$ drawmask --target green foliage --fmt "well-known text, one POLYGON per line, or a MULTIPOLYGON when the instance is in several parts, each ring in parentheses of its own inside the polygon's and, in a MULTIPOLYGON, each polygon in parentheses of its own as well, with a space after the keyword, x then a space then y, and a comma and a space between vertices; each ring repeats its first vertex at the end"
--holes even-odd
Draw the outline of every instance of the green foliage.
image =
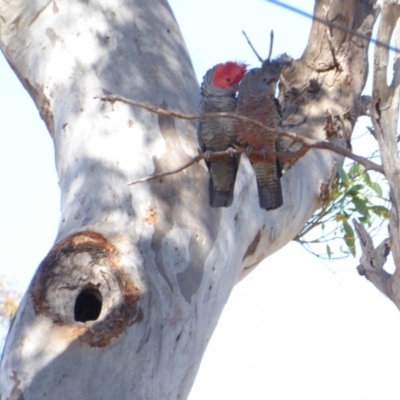
POLYGON ((355 234, 351 222, 351 218, 356 218, 362 223, 368 226, 381 226, 390 217, 389 202, 383 195, 384 191, 381 187, 383 180, 379 183, 371 178, 369 173, 363 171, 363 167, 356 163, 349 164, 347 171, 337 162, 337 173, 327 199, 323 206, 317 211, 295 239, 305 246, 307 250, 323 258, 342 258, 351 255, 356 257, 355 234), (321 255, 314 251, 318 246, 326 243, 321 255))

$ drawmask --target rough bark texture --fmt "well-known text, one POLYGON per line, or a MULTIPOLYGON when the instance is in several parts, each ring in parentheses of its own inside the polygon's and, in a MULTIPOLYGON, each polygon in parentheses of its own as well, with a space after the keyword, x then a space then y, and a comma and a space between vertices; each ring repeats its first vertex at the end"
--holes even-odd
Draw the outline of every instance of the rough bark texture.
MULTIPOLYGON (((398 152, 398 144, 397 133, 400 95, 400 55, 396 53, 393 66, 389 62, 389 49, 377 46, 375 50, 374 65, 374 76, 373 93, 371 105, 371 114, 375 133, 379 146, 384 172, 390 186, 390 199, 392 204, 389 229, 390 239, 383 242, 375 249, 370 236, 365 230, 357 230, 363 249, 363 253, 360 263, 359 272, 374 284, 378 289, 392 300, 400 310, 400 212, 399 208, 400 200, 400 160, 398 152), (393 252, 393 257, 396 268, 394 273, 390 274, 383 269, 389 249, 393 252), (388 77, 393 71, 393 75, 388 86, 388 77)), ((394 35, 396 49, 400 47, 400 27, 398 22, 400 17, 400 5, 398 1, 386 0, 383 3, 382 13, 377 38, 381 42, 389 44, 394 35)))
MULTIPOLYGON (((262 260, 283 246, 296 235, 324 199, 321 189, 332 174, 336 155, 319 150, 311 151, 282 177, 284 205, 277 210, 267 212, 259 207, 257 190, 251 166, 243 161, 238 172, 234 204, 226 209, 210 209, 206 191, 209 177, 204 166, 197 165, 179 174, 129 187, 126 183, 152 173, 175 168, 197 152, 195 125, 155 115, 120 103, 105 103, 93 97, 106 93, 113 93, 166 108, 195 113, 199 98, 199 90, 185 46, 168 5, 164 0, 103 0, 95 3, 86 1, 2 0, 0 4, 0 45, 9 62, 34 100, 53 138, 62 200, 60 228, 54 246, 40 266, 22 302, 7 340, 1 363, 0 389, 3 398, 32 400, 47 397, 62 399, 185 399, 188 395, 203 353, 233 286, 262 260)), ((314 22, 309 44, 302 58, 285 69, 281 93, 286 129, 312 138, 327 139, 347 147, 359 109, 359 99, 366 79, 368 41, 314 22)), ((376 17, 373 2, 357 0, 347 1, 316 1, 315 14, 369 36, 376 17)))

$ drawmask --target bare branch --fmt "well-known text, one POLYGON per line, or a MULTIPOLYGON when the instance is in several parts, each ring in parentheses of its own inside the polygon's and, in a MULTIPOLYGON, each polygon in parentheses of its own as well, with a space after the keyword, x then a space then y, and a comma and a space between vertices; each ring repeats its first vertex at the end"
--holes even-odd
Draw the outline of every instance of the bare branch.
POLYGON ((242 32, 246 39, 249 45, 260 62, 263 63, 264 60, 262 58, 255 49, 248 37, 244 30, 242 32))
POLYGON ((204 159, 204 154, 199 154, 199 155, 193 158, 188 162, 180 167, 168 172, 158 174, 150 175, 144 178, 139 179, 128 184, 128 186, 130 186, 135 184, 144 182, 160 178, 178 173, 184 170, 203 159, 204 159))
POLYGON ((351 159, 357 162, 365 168, 365 171, 372 170, 380 173, 386 175, 382 166, 371 161, 361 156, 355 154, 350 151, 335 145, 333 143, 326 141, 316 141, 311 139, 305 138, 308 139, 302 143, 306 145, 308 144, 311 147, 321 149, 329 150, 343 156, 351 159))
POLYGON ((267 131, 273 133, 277 133, 282 132, 264 126, 261 122, 242 116, 234 114, 222 112, 220 113, 211 113, 199 115, 187 114, 171 110, 168 110, 150 105, 145 103, 140 102, 117 95, 104 95, 102 96, 96 96, 95 99, 99 99, 103 101, 107 101, 113 103, 117 101, 122 102, 126 104, 136 106, 147 110, 153 113, 160 115, 169 117, 173 117, 186 120, 204 120, 209 119, 224 118, 233 119, 254 124, 255 125, 263 128, 267 131))
POLYGON ((118 101, 145 109, 153 113, 165 116, 188 120, 198 120, 222 118, 226 118, 233 119, 249 123, 262 128, 267 132, 291 139, 293 142, 302 144, 308 150, 301 149, 294 153, 274 153, 273 156, 291 159, 299 158, 312 148, 327 150, 351 159, 357 162, 367 170, 373 170, 385 174, 383 167, 363 157, 357 155, 344 148, 338 146, 328 141, 320 141, 295 134, 296 133, 285 131, 272 129, 266 126, 262 123, 256 120, 239 115, 228 113, 213 113, 198 115, 186 114, 171 110, 167 110, 116 95, 106 95, 94 97, 103 101, 108 101, 112 103, 118 101))
POLYGON ((332 56, 335 68, 336 68, 340 71, 342 69, 337 59, 336 54, 332 41, 332 35, 329 29, 327 27, 326 31, 328 43, 332 56))
MULTIPOLYGON (((243 153, 247 154, 247 150, 236 145, 234 149, 230 148, 224 151, 218 152, 211 152, 199 154, 183 165, 173 170, 167 172, 151 175, 129 183, 128 186, 160 178, 178 173, 197 163, 202 160, 207 160, 226 158, 230 158, 234 156, 239 156, 243 153)), ((302 146, 299 150, 291 152, 270 152, 253 150, 251 153, 261 155, 267 160, 274 160, 278 158, 282 161, 286 161, 290 166, 294 165, 296 161, 307 153, 311 149, 306 146, 302 146)))
POLYGON ((268 55, 267 60, 268 61, 270 61, 272 55, 273 47, 274 36, 274 32, 275 31, 271 30, 270 35, 270 46, 268 55))

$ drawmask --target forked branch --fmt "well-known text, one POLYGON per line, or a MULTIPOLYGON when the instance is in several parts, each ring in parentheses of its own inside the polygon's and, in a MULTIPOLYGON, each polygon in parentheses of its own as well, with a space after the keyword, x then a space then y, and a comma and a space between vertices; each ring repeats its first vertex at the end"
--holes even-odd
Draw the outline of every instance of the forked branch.
POLYGON ((264 60, 263 59, 258 53, 250 40, 244 30, 242 32, 245 37, 247 42, 260 62, 263 63, 264 60))
POLYGON ((362 251, 362 255, 360 259, 360 264, 357 268, 360 275, 364 276, 380 290, 384 294, 390 299, 393 300, 393 295, 390 283, 390 278, 393 276, 384 270, 384 265, 390 252, 390 239, 388 238, 383 241, 377 248, 375 248, 371 237, 363 225, 355 219, 352 220, 357 235, 359 239, 362 251))

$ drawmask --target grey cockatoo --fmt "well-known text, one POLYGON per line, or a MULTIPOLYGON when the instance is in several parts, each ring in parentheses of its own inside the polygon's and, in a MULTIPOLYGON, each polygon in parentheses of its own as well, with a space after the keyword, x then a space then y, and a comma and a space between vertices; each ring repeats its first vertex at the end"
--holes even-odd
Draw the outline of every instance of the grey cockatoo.
MULTIPOLYGON (((236 96, 237 88, 246 71, 246 65, 242 63, 232 62, 227 62, 219 64, 208 70, 203 79, 201 86, 201 101, 199 107, 199 113, 203 114, 219 112, 235 113, 237 102, 236 96)), ((208 160, 206 155, 206 163, 210 173, 209 188, 209 202, 211 207, 228 207, 232 204, 234 191, 234 186, 239 163, 239 157, 233 157, 230 159, 212 160, 208 160)), ((234 120, 226 118, 217 118, 219 119, 200 120, 198 124, 198 138, 201 149, 205 152, 210 151, 214 152, 226 150, 237 143, 236 125, 234 120)))
MULTIPOLYGON (((282 173, 279 161, 269 159, 262 153, 266 152, 277 151, 277 136, 272 133, 267 131, 260 127, 246 122, 236 121, 238 140, 240 144, 248 146, 249 150, 249 159, 255 172, 258 189, 260 207, 269 210, 279 208, 283 203, 282 189, 280 179, 282 173), (257 150, 259 154, 252 153, 252 150, 257 150)), ((261 122, 268 127, 277 130, 281 123, 281 113, 279 103, 275 97, 276 85, 280 75, 281 65, 278 61, 268 61, 264 62, 262 68, 255 68, 248 71, 240 83, 238 91, 237 110, 237 115, 242 115, 261 122)))

